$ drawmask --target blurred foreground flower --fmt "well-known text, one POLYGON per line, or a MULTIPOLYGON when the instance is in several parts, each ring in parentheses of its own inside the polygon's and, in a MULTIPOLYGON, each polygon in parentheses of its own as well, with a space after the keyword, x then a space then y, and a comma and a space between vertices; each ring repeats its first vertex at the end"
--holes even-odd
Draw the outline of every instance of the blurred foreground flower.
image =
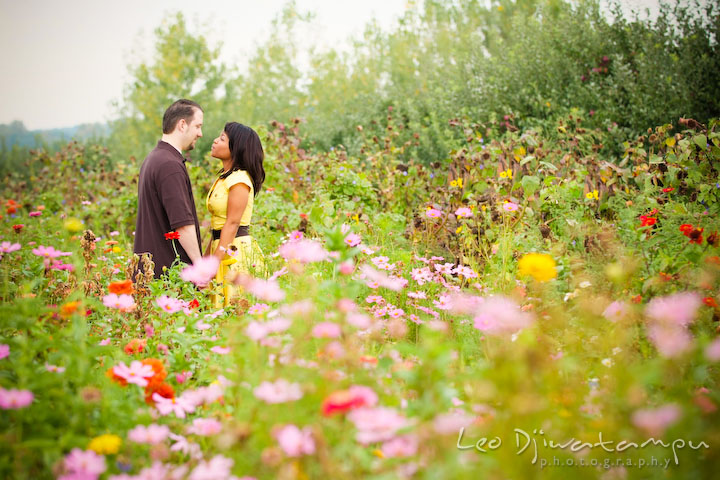
POLYGON ((549 254, 529 253, 520 258, 518 264, 519 272, 521 275, 533 277, 537 282, 545 282, 557 277, 557 270, 555 261, 549 254))
POLYGON ((25 408, 33 402, 34 396, 32 392, 28 390, 20 390, 14 389, 6 390, 0 387, 0 409, 4 410, 25 408))
POLYGON ((668 404, 658 408, 652 409, 645 409, 636 411, 632 416, 632 423, 637 427, 643 430, 649 435, 653 437, 661 437, 667 428, 677 422, 681 416, 682 412, 679 406, 675 404, 668 404))
POLYGON ((315 444, 310 427, 306 427, 301 430, 296 426, 291 424, 283 427, 276 431, 274 435, 283 451, 290 457, 298 457, 304 455, 311 455, 315 453, 315 444))
POLYGON ((180 275, 183 280, 191 282, 198 286, 203 287, 207 285, 216 275, 220 262, 213 254, 212 256, 203 257, 199 259, 191 265, 187 266, 181 271, 180 275))

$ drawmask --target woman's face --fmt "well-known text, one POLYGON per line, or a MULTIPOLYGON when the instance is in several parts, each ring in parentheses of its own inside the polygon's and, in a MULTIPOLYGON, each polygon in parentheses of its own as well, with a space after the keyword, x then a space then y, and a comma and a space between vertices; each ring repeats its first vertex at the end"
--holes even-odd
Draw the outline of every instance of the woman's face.
POLYGON ((223 160, 229 160, 231 157, 229 146, 229 141, 227 133, 223 131, 220 136, 216 138, 213 142, 211 150, 211 156, 218 159, 223 160))

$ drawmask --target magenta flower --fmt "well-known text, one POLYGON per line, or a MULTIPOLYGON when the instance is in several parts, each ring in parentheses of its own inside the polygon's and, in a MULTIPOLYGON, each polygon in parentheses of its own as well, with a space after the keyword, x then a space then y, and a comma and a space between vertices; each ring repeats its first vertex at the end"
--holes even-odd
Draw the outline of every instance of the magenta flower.
POLYGON ((10 353, 10 349, 9 345, 5 344, 0 344, 0 359, 3 359, 8 357, 10 353))
POLYGON ((672 323, 676 325, 687 326, 694 320, 696 312, 702 304, 701 296, 696 293, 692 292, 680 292, 668 296, 653 298, 647 305, 645 309, 645 315, 655 322, 668 323, 672 323))
POLYGON ((65 372, 66 368, 64 367, 53 365, 46 363, 45 362, 45 367, 48 372, 58 373, 62 373, 65 372))
POLYGON ((505 211, 509 212, 513 212, 519 210, 519 206, 515 203, 509 201, 504 203, 502 207, 505 211))
POLYGON ((218 421, 214 419, 206 418, 197 418, 193 420, 193 424, 187 428, 187 433, 191 434, 195 434, 201 436, 210 436, 214 435, 218 433, 222 430, 222 424, 218 421))
POLYGON ((167 438, 170 433, 170 429, 164 425, 151 424, 147 426, 138 425, 128 432, 128 439, 136 443, 153 444, 157 444, 162 442, 167 438))
POLYGON ((231 349, 228 347, 217 346, 213 346, 210 350, 211 351, 218 354, 225 355, 230 353, 231 349))
POLYGON ((156 304, 164 311, 171 314, 182 310, 185 306, 185 302, 181 300, 167 296, 168 295, 162 295, 156 299, 156 304))
POLYGON ((136 305, 132 296, 133 295, 123 294, 118 295, 113 293, 103 296, 103 303, 106 307, 113 308, 117 309, 121 311, 130 311, 134 309, 136 305))
POLYGON ((38 256, 45 258, 57 258, 61 256, 68 256, 72 254, 71 252, 64 252, 57 250, 52 246, 46 247, 41 245, 37 247, 39 248, 32 249, 32 253, 38 256))
POLYGON ((258 303, 253 305, 248 309, 248 313, 252 315, 261 315, 265 313, 270 309, 269 305, 262 303, 258 303))
POLYGON ((341 329, 339 325, 335 323, 331 322, 323 322, 315 325, 312 330, 312 336, 316 338, 337 338, 341 336, 341 329))
POLYGON ((179 397, 169 399, 162 396, 157 393, 153 393, 152 398, 158 411, 159 411, 161 415, 167 415, 171 413, 175 414, 177 418, 185 418, 187 413, 191 413, 195 411, 196 405, 184 394, 179 397))
POLYGON ((113 367, 113 373, 127 381, 127 383, 132 383, 145 388, 148 384, 147 378, 153 377, 154 373, 152 366, 144 364, 136 360, 131 363, 129 367, 123 362, 113 367))
POLYGON ((667 428, 678 421, 682 414, 682 411, 678 405, 674 404, 667 404, 655 409, 647 409, 635 411, 632 416, 632 423, 637 427, 643 430, 649 435, 653 437, 661 437, 667 428))
POLYGON ((314 454, 316 449, 315 444, 310 427, 306 427, 301 430, 295 425, 290 424, 278 429, 274 436, 277 440, 280 447, 289 457, 299 457, 303 455, 310 455, 314 454))
POLYGON ((279 253, 286 261, 294 260, 300 263, 312 263, 322 261, 328 258, 328 253, 320 243, 306 239, 303 239, 295 241, 290 241, 283 244, 279 247, 279 253))
POLYGON ((41 211, 33 211, 28 213, 30 217, 35 217, 43 215, 41 211))
POLYGON ((416 436, 412 435, 404 435, 391 439, 383 444, 381 450, 385 458, 396 458, 407 457, 415 455, 417 452, 419 442, 416 436))
POLYGON ((215 276, 220 264, 219 260, 213 255, 205 257, 199 259, 191 265, 187 266, 181 271, 180 275, 183 280, 191 282, 198 286, 203 287, 207 285, 215 276))
POLYGON ((426 210, 425 215, 429 218, 438 218, 442 216, 442 211, 432 208, 430 208, 426 210))
POLYGON ((360 244, 362 240, 361 239, 360 235, 359 235, 355 233, 350 233, 352 234, 347 235, 344 240, 347 245, 351 247, 355 247, 360 244))
POLYGON ((494 296, 487 298, 478 307, 474 320, 474 327, 488 334, 495 335, 512 334, 527 327, 533 323, 534 317, 530 314, 522 311, 517 303, 510 299, 502 296, 494 296))
POLYGON ((473 213, 471 209, 467 207, 459 207, 455 212, 456 217, 461 218, 469 218, 473 216, 473 213))
POLYGON ((231 469, 234 463, 234 461, 221 455, 217 455, 209 461, 201 461, 193 470, 187 480, 221 480, 234 478, 231 474, 231 469))
POLYGON ((14 389, 6 390, 0 387, 0 408, 4 410, 17 409, 25 408, 33 402, 34 396, 32 392, 28 390, 20 390, 14 389))
POLYGON ((297 383, 291 383, 284 379, 279 379, 273 383, 266 381, 262 382, 259 386, 255 388, 253 392, 255 397, 269 404, 273 404, 284 403, 299 400, 303 395, 300 385, 297 383))
POLYGON ((67 472, 72 475, 65 478, 84 479, 97 479, 99 475, 106 471, 107 467, 104 457, 90 450, 85 451, 75 447, 64 459, 64 465, 67 472))
POLYGON ((357 427, 356 440, 364 445, 377 442, 383 442, 392 439, 397 431, 407 426, 408 422, 403 416, 392 409, 383 407, 369 408, 364 407, 351 411, 346 417, 357 427))
POLYGON ((19 250, 22 246, 18 243, 12 243, 8 241, 5 241, 0 244, 0 252, 3 253, 10 253, 19 250))
POLYGON ((614 301, 604 310, 602 315, 608 320, 614 322, 622 319, 629 315, 629 309, 628 305, 624 302, 620 301, 614 301))

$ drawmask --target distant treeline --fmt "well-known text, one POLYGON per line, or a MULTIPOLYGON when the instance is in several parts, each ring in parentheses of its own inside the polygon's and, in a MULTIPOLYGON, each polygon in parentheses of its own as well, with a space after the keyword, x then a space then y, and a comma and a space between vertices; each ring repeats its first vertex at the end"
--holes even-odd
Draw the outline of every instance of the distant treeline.
POLYGON ((152 59, 128 66, 132 79, 120 104, 124 106, 119 119, 112 123, 106 145, 115 160, 142 159, 158 138, 163 110, 175 99, 185 97, 198 101, 205 109, 205 133, 192 156, 203 157, 226 121, 235 120, 258 128, 274 120, 287 124, 300 117, 305 149, 324 150, 341 146, 353 154, 361 154, 362 145, 388 134, 387 112, 391 106, 397 144, 408 143, 402 154, 426 162, 442 161, 467 133, 450 125, 463 118, 477 124, 476 131, 495 135, 534 128, 550 136, 569 113, 583 117, 585 126, 610 131, 617 144, 605 145, 601 153, 610 158, 620 150, 620 142, 657 125, 677 122, 680 117, 691 117, 703 123, 720 115, 720 68, 720 8, 717 2, 679 0, 663 6, 656 19, 626 18, 619 6, 603 11, 598 0, 440 0, 413 2, 393 27, 384 31, 372 22, 346 49, 306 49, 301 46, 311 26, 311 15, 299 12, 294 2, 289 2, 273 23, 267 36, 241 66, 221 63, 220 48, 209 44, 202 31, 192 30, 181 13, 158 26, 152 59))

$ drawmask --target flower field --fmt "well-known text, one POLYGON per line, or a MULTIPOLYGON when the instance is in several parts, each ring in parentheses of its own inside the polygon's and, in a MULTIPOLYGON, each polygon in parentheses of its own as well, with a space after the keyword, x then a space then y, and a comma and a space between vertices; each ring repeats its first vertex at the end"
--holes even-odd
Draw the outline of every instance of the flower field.
MULTIPOLYGON (((213 309, 209 296, 219 285, 200 290, 192 284, 214 276, 216 265, 174 266, 164 280, 152 280, 147 259, 132 256, 139 161, 116 162, 103 147, 72 143, 54 156, 38 150, 3 184, 0 238, 0 478, 175 479, 615 478, 710 478, 720 467, 719 310, 720 260, 720 135, 716 122, 706 126, 681 119, 682 130, 663 125, 622 143, 622 152, 608 152, 614 131, 584 128, 581 112, 560 120, 553 132, 514 129, 511 116, 486 125, 455 118, 447 125, 466 139, 431 165, 408 160, 414 142, 396 143, 402 124, 390 107, 383 137, 366 135, 360 157, 339 148, 313 154, 302 147, 302 121, 271 124, 260 132, 266 151, 267 182, 256 200, 252 231, 266 255, 267 277, 260 272, 235 280, 244 292, 237 304, 213 309)), ((189 167, 206 242, 209 216, 203 202, 218 166, 209 158, 194 158, 189 167)))

